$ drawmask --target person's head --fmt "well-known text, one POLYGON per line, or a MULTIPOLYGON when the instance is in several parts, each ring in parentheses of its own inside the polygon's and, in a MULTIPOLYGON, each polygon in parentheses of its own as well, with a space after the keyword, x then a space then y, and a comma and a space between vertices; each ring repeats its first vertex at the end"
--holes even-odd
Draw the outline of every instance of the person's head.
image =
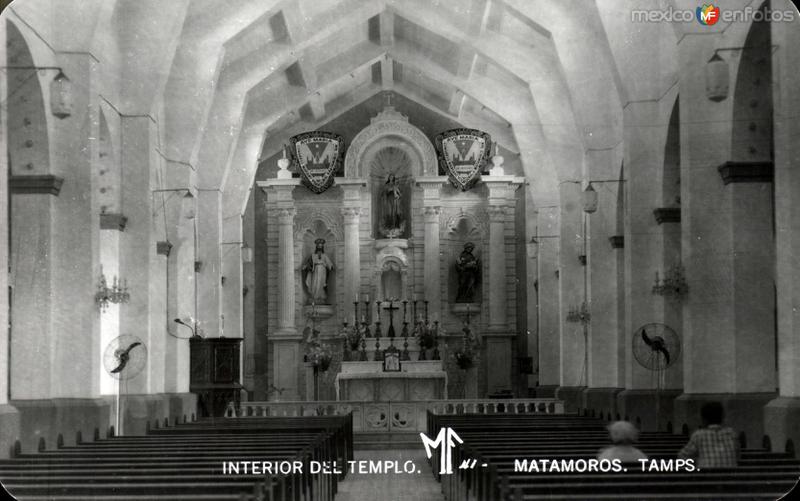
POLYGON ((617 421, 610 424, 607 428, 608 429, 610 438, 613 444, 618 445, 628 445, 634 443, 638 438, 638 431, 634 425, 626 421, 617 421))
POLYGON ((713 401, 704 404, 701 408, 700 413, 704 426, 723 424, 724 412, 721 402, 713 401))
POLYGON ((464 246, 464 251, 471 253, 474 250, 475 246, 472 242, 467 242, 464 246))
POLYGON ((391 184, 395 182, 396 179, 394 174, 389 174, 388 178, 387 179, 387 184, 391 184))
POLYGON ((316 251, 324 251, 325 240, 321 238, 315 240, 316 247, 316 251))

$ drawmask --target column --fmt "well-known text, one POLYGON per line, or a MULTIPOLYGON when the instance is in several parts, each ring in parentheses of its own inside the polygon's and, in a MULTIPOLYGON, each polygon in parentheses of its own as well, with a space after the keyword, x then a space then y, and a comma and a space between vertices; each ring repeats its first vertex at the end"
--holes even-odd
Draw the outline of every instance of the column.
POLYGON ((278 327, 280 335, 295 331, 295 306, 294 281, 294 257, 293 224, 296 211, 293 207, 275 208, 275 214, 278 226, 279 242, 278 261, 279 265, 278 302, 278 327))
POLYGON ((284 389, 282 396, 285 400, 299 400, 299 378, 302 365, 302 356, 300 348, 302 337, 297 331, 295 322, 296 302, 296 285, 295 280, 296 270, 294 250, 294 218, 296 214, 292 192, 299 183, 299 179, 275 179, 258 183, 267 194, 267 203, 272 212, 270 221, 277 225, 278 233, 278 287, 275 293, 277 310, 276 329, 268 334, 268 340, 273 342, 272 380, 275 387, 284 389))
POLYGON ((556 397, 565 400, 565 409, 569 412, 575 412, 580 408, 582 393, 587 381, 585 363, 584 327, 582 322, 567 321, 568 311, 575 309, 580 310, 584 301, 588 301, 585 289, 585 264, 582 264, 581 257, 584 253, 584 231, 581 198, 582 187, 579 182, 565 181, 560 186, 560 213, 559 282, 559 294, 560 308, 559 325, 560 347, 560 385, 556 392, 556 397))
POLYGON ((487 208, 490 223, 489 232, 489 295, 490 299, 489 308, 489 330, 495 332, 502 332, 508 329, 508 319, 506 314, 507 296, 505 284, 505 237, 504 233, 505 227, 505 220, 507 208, 503 206, 491 205, 487 208))
POLYGON ((355 317, 355 312, 353 303, 360 300, 359 294, 360 284, 360 247, 359 228, 361 211, 361 207, 345 207, 341 209, 343 218, 344 228, 344 256, 345 260, 344 267, 344 299, 343 318, 351 324, 359 321, 355 317))
POLYGON ((440 219, 441 207, 439 206, 427 205, 423 208, 425 229, 424 236, 425 241, 424 254, 424 271, 425 277, 424 296, 425 300, 429 301, 429 308, 435 319, 441 314, 441 279, 440 275, 441 271, 440 254, 440 219))
MULTIPOLYGON (((652 294, 656 270, 663 277, 664 271, 680 260, 680 242, 675 246, 671 238, 680 238, 681 224, 679 220, 656 217, 653 210, 664 207, 675 207, 675 200, 664 200, 664 173, 666 158, 665 138, 670 136, 671 117, 676 107, 677 91, 671 91, 658 102, 647 101, 648 94, 629 97, 634 100, 625 110, 626 135, 625 140, 625 167, 624 219, 621 246, 615 251, 622 255, 620 273, 622 280, 619 293, 624 295, 624 307, 618 316, 623 320, 620 340, 624 355, 624 390, 617 395, 616 404, 620 418, 641 422, 642 431, 654 431, 656 427, 655 413, 656 401, 655 383, 652 372, 642 367, 634 358, 631 351, 633 334, 644 324, 655 322, 667 323, 680 334, 683 326, 675 319, 681 308, 681 302, 652 294), (654 123, 664 124, 660 128, 652 127, 654 123), (674 254, 676 246, 679 255, 674 254)), ((672 419, 673 400, 682 392, 682 359, 665 373, 665 386, 658 394, 659 416, 658 427, 663 430, 672 419)))
MULTIPOLYGON (((0 446, 7 450, 12 446, 15 439, 19 434, 19 415, 15 408, 8 403, 8 396, 11 382, 9 378, 9 337, 11 333, 9 326, 10 315, 9 298, 8 293, 11 282, 8 272, 10 259, 8 245, 3 245, 0 249, 0 270, 4 271, 0 276, 0 427, 3 431, 0 441, 0 446)), ((8 160, 8 125, 7 106, 0 106, 0 207, 9 207, 10 188, 7 182, 10 166, 8 160)), ((11 219, 11 214, 6 214, 0 222, 0 242, 8 242, 11 219)), ((7 78, 3 76, 0 80, 0 98, 4 103, 8 103, 8 95, 7 78)), ((6 40, 6 23, 0 23, 0 40, 6 40)), ((0 66, 6 66, 6 51, 0 51, 0 66)))
POLYGON ((344 302, 341 314, 344 320, 351 324, 360 320, 355 318, 353 301, 360 301, 361 279, 360 232, 360 226, 362 210, 361 203, 362 190, 366 183, 361 179, 352 179, 338 178, 335 183, 343 188, 343 206, 341 210, 343 219, 344 237, 344 264, 343 268, 344 302))
MULTIPOLYGON (((619 323, 619 306, 623 301, 622 291, 618 289, 618 252, 610 239, 617 234, 618 182, 603 182, 592 185, 598 192, 598 211, 587 215, 587 252, 588 295, 591 308, 591 323, 589 327, 588 378, 588 388, 584 391, 582 407, 604 415, 616 415, 616 395, 624 385, 624 359, 627 346, 624 342, 624 332, 619 323)), ((600 162, 590 164, 599 166, 600 162)))
POLYGON ((441 311, 441 297, 442 293, 441 282, 442 267, 440 257, 440 239, 441 187, 446 181, 447 177, 421 177, 417 179, 417 184, 423 189, 424 239, 424 299, 428 301, 429 310, 433 319, 440 319, 441 311))
MULTIPOLYGON (((705 93, 705 66, 713 51, 713 43, 689 36, 680 46, 681 89, 680 96, 681 128, 681 201, 682 257, 689 288, 683 316, 684 392, 675 402, 674 425, 679 431, 685 424, 691 431, 700 425, 699 408, 708 400, 721 401, 726 410, 728 424, 745 434, 748 445, 759 444, 763 433, 763 406, 772 399, 775 388, 774 287, 775 242, 772 227, 772 165, 769 159, 769 148, 747 150, 751 137, 733 137, 739 123, 733 119, 737 110, 768 106, 769 91, 760 98, 737 103, 735 93, 719 103, 709 100, 705 93), (751 175, 762 169, 768 177, 751 175)), ((731 90, 739 87, 733 72, 731 90)), ((740 64, 745 64, 749 56, 743 55, 740 64)), ((751 74, 738 78, 756 78, 751 74)))
POLYGON ((554 393, 560 382, 560 342, 559 319, 560 315, 559 296, 559 267, 558 258, 560 237, 558 233, 559 223, 559 206, 549 206, 537 208, 537 224, 538 228, 535 245, 538 250, 537 260, 538 294, 538 323, 539 357, 538 361, 539 373, 539 386, 537 390, 537 397, 554 397, 554 393))
MULTIPOLYGON (((773 58, 773 74, 776 81, 774 115, 775 167, 775 198, 777 274, 778 352, 778 397, 769 402, 764 411, 765 434, 770 440, 773 451, 785 452, 790 442, 797 451, 800 442, 800 386, 800 282, 800 186, 800 172, 797 167, 800 160, 800 144, 796 139, 800 133, 800 126, 795 117, 800 105, 800 97, 795 90, 800 86, 800 73, 789 70, 800 65, 800 53, 796 51, 775 51, 773 58)), ((771 23, 773 43, 785 47, 800 45, 800 33, 792 23, 771 23)))
POLYGON ((488 328, 484 335, 486 346, 486 365, 493 370, 487 370, 487 390, 489 394, 499 391, 512 389, 512 367, 516 367, 513 358, 512 342, 515 336, 514 326, 509 325, 509 312, 514 312, 514 306, 508 303, 508 286, 511 278, 511 286, 516 287, 507 267, 506 225, 513 222, 513 208, 515 204, 514 193, 519 180, 513 176, 491 175, 482 179, 488 190, 489 244, 488 269, 489 302, 488 328), (503 368, 501 371, 494 368, 503 368))
MULTIPOLYGON (((119 333, 137 335, 147 346, 148 363, 143 373, 127 382, 129 394, 153 394, 164 392, 165 369, 166 272, 166 256, 157 254, 156 241, 167 239, 164 223, 166 207, 152 208, 152 191, 156 186, 155 178, 159 160, 154 149, 157 139, 156 125, 149 117, 125 117, 121 119, 122 141, 121 163, 125 167, 122 175, 120 211, 129 219, 124 232, 120 233, 119 252, 119 277, 127 281, 130 292, 130 302, 119 306, 119 333)), ((146 404, 142 403, 144 416, 136 416, 146 420, 146 404)), ((111 274, 106 270, 107 280, 112 280, 111 274)))

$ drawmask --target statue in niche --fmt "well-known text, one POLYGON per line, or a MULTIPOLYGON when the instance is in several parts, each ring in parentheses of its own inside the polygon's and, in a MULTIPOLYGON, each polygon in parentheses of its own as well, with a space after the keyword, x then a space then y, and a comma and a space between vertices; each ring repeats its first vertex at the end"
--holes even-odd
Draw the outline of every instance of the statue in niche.
POLYGON ((402 212, 402 192, 398 180, 394 174, 389 174, 383 190, 383 223, 381 229, 384 236, 391 238, 395 238, 402 234, 405 224, 402 212))
POLYGON ((472 242, 466 242, 463 249, 456 261, 456 270, 458 277, 458 288, 456 300, 457 303, 469 303, 474 302, 477 282, 478 283, 480 268, 480 263, 473 253, 475 246, 472 242))
POLYGON ((307 258, 302 268, 305 273, 305 282, 310 298, 310 303, 317 304, 327 304, 327 283, 329 273, 333 271, 334 266, 329 257, 325 254, 324 247, 326 241, 319 237, 315 242, 316 247, 314 252, 307 258))

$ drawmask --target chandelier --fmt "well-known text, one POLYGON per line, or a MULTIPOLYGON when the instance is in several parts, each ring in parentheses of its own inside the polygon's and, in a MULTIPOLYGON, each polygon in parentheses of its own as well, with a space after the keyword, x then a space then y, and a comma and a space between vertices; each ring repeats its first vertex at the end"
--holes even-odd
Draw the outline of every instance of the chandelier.
POLYGON ((568 312, 566 318, 567 322, 581 323, 585 325, 589 325, 591 318, 591 314, 587 304, 584 300, 579 309, 573 306, 568 312))
POLYGON ((101 271, 100 279, 98 285, 98 290, 95 296, 95 301, 104 313, 110 304, 117 304, 128 303, 130 299, 130 295, 128 291, 127 280, 119 280, 115 275, 111 287, 109 287, 105 276, 101 271))
POLYGON ((655 282, 652 291, 653 294, 662 296, 671 297, 681 300, 688 294, 688 284, 685 277, 683 268, 680 264, 676 264, 667 271, 662 281, 659 277, 657 270, 655 276, 655 282))

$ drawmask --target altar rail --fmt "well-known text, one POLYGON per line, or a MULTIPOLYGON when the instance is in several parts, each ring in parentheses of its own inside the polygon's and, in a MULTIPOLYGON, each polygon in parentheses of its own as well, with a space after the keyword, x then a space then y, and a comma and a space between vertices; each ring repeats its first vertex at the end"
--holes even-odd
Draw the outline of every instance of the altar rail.
POLYGON ((439 415, 468 414, 531 414, 552 415, 564 413, 564 403, 560 400, 548 398, 537 399, 477 399, 414 401, 331 401, 253 402, 241 402, 237 413, 231 407, 226 413, 226 417, 279 417, 353 414, 353 431, 361 433, 400 432, 427 431, 427 411, 439 415))

